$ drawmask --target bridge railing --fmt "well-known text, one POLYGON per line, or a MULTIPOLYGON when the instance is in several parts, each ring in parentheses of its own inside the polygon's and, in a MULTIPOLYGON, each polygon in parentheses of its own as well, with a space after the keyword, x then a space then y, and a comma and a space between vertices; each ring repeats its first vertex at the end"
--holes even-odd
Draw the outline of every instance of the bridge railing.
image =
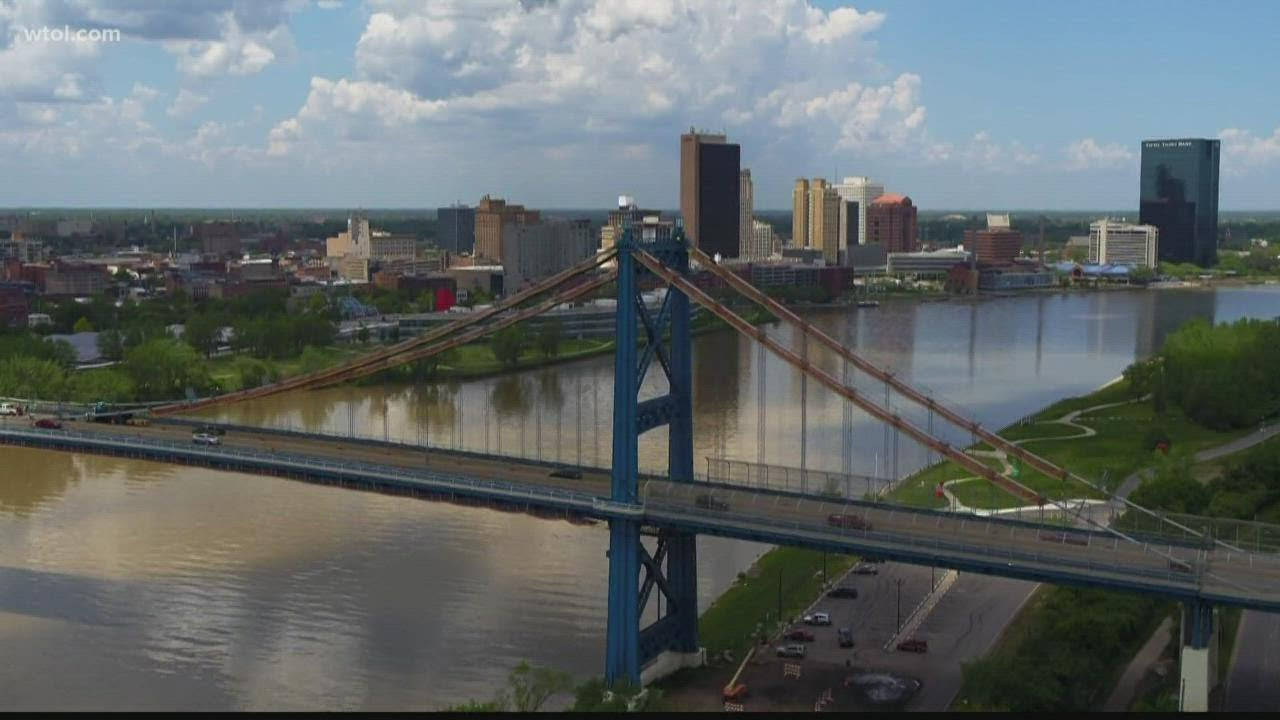
POLYGON ((649 512, 677 511, 709 518, 731 519, 740 523, 775 526, 807 532, 884 541, 892 547, 911 547, 921 551, 968 552, 1046 567, 1071 567, 1156 578, 1182 586, 1229 585, 1236 591, 1280 599, 1280 556, 1230 553, 1221 549, 1207 550, 1200 546, 1150 540, 1133 543, 1112 535, 1077 528, 1033 525, 1023 521, 927 511, 897 505, 862 502, 845 502, 834 498, 782 496, 748 489, 701 487, 684 483, 653 481, 645 484, 643 498, 649 512), (829 519, 839 515, 839 523, 829 519))
POLYGON ((892 483, 891 479, 862 475, 758 463, 724 458, 706 457, 707 470, 705 478, 710 482, 756 488, 828 496, 834 498, 855 499, 875 496, 892 483))
POLYGON ((432 492, 451 487, 500 492, 516 498, 531 499, 558 499, 570 501, 583 509, 595 508, 600 498, 594 494, 554 487, 468 477, 421 468, 346 460, 333 460, 317 456, 278 450, 264 451, 225 445, 209 446, 116 434, 91 433, 72 430, 49 430, 36 428, 0 426, 0 433, 41 440, 43 445, 54 447, 103 447, 126 451, 135 449, 139 456, 154 456, 160 451, 173 456, 221 461, 235 460, 246 466, 251 464, 265 469, 313 471, 335 475, 391 480, 432 492))

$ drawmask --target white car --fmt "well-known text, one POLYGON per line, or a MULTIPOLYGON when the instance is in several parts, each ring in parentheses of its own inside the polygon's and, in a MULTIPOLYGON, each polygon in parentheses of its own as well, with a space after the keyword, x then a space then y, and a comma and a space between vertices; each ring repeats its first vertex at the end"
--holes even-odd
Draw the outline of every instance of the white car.
POLYGON ((831 625, 832 623, 828 612, 817 612, 810 615, 804 616, 803 621, 805 624, 814 625, 831 625))
POLYGON ((0 416, 17 416, 18 412, 17 408, 13 403, 5 402, 0 404, 0 416))
POLYGON ((192 442, 198 445, 207 445, 211 446, 216 445, 220 445, 220 439, 215 435, 204 433, 197 433, 192 435, 192 442))

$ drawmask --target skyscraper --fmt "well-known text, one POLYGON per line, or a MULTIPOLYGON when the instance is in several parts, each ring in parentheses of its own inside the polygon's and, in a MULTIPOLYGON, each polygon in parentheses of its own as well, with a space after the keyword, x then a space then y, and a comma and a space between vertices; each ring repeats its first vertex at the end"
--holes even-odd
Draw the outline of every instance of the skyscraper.
POLYGON ((808 199, 809 187, 808 180, 804 178, 796 179, 793 194, 793 217, 791 246, 796 247, 805 247, 808 242, 808 199))
POLYGON ((873 182, 866 176, 844 177, 843 182, 833 186, 841 199, 840 207, 838 240, 840 250, 846 253, 849 246, 866 244, 867 212, 872 202, 885 193, 884 186, 873 182))
POLYGON ((740 173, 739 192, 739 257, 748 257, 754 244, 753 213, 753 185, 750 169, 742 169, 740 173))
POLYGON ((917 210, 908 196, 891 193, 882 195, 870 203, 867 213, 867 242, 882 244, 887 252, 911 252, 917 250, 917 210))
POLYGON ((437 229, 438 245, 441 249, 456 253, 471 253, 475 243, 475 209, 461 204, 439 208, 437 212, 437 229))
POLYGON ((739 248, 740 176, 740 146, 728 143, 725 136, 702 133, 692 129, 681 137, 681 212, 687 237, 698 248, 709 254, 729 258, 737 257, 739 248))
POLYGON ((1142 144, 1140 206, 1140 223, 1152 225, 1158 229, 1158 256, 1161 261, 1192 262, 1202 266, 1212 265, 1216 261, 1219 179, 1220 141, 1207 139, 1146 140, 1142 144))
POLYGON ((838 257, 838 239, 839 199, 834 189, 822 178, 813 178, 809 184, 809 194, 808 215, 809 235, 808 246, 822 251, 825 262, 834 264, 838 257))

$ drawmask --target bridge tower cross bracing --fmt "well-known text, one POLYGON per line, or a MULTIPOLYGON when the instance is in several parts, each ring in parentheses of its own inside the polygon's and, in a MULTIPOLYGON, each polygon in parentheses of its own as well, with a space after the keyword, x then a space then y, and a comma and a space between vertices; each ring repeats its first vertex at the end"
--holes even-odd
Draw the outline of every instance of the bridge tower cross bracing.
MULTIPOLYGON (((616 503, 639 504, 638 439, 643 432, 668 425, 668 473, 671 480, 693 480, 692 389, 692 352, 689 297, 670 286, 656 317, 645 305, 638 280, 649 273, 635 262, 631 252, 640 242, 631 232, 624 232, 618 247, 618 264, 611 499, 616 503), (656 359, 668 379, 669 393, 640 402, 639 392, 652 362, 656 359)), ((679 666, 698 662, 696 534, 659 530, 656 550, 651 555, 640 541, 640 521, 628 518, 610 519, 609 580, 605 680, 610 685, 621 681, 641 685, 641 669, 655 659, 679 666), (646 628, 640 627, 646 605, 655 587, 666 600, 666 612, 646 628)), ((688 274, 688 254, 683 233, 679 230, 670 241, 645 242, 643 247, 677 273, 688 274)))

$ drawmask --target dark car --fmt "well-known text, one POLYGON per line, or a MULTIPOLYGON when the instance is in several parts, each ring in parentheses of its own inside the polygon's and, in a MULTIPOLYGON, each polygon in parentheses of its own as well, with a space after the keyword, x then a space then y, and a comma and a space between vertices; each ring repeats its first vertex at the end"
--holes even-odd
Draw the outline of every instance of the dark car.
POLYGON ((856 599, 858 596, 858 592, 856 588, 848 587, 835 587, 827 593, 827 596, 833 598, 839 598, 856 599))
POLYGON ((45 429, 62 429, 63 427, 62 423, 56 419, 48 418, 43 418, 38 420, 34 424, 35 427, 45 429))
POLYGON ((193 430, 193 434, 204 434, 218 436, 220 437, 225 435, 226 433, 225 429, 221 427, 213 425, 204 425, 193 430))
POLYGON ((839 646, 843 648, 850 648, 854 646, 853 634, 850 628, 846 627, 840 627, 837 632, 839 646))
POLYGON ((550 473, 550 477, 570 479, 582 479, 582 474, 580 471, 568 468, 559 468, 550 473))
POLYGON ((842 514, 833 514, 828 516, 828 522, 831 526, 860 530, 871 530, 871 524, 865 521, 860 517, 854 515, 842 514))
POLYGON ((728 503, 717 499, 709 494, 702 494, 695 497, 695 504, 698 508, 722 511, 727 511, 729 507, 728 503))
POLYGON ((812 642, 815 638, 813 633, 803 629, 794 629, 785 635, 785 639, 800 642, 812 642))
POLYGON ((909 652, 922 653, 927 652, 927 641, 913 638, 899 642, 897 646, 897 650, 909 652))
POLYGON ((871 565, 861 564, 852 569, 852 574, 857 575, 878 575, 878 569, 871 565))

